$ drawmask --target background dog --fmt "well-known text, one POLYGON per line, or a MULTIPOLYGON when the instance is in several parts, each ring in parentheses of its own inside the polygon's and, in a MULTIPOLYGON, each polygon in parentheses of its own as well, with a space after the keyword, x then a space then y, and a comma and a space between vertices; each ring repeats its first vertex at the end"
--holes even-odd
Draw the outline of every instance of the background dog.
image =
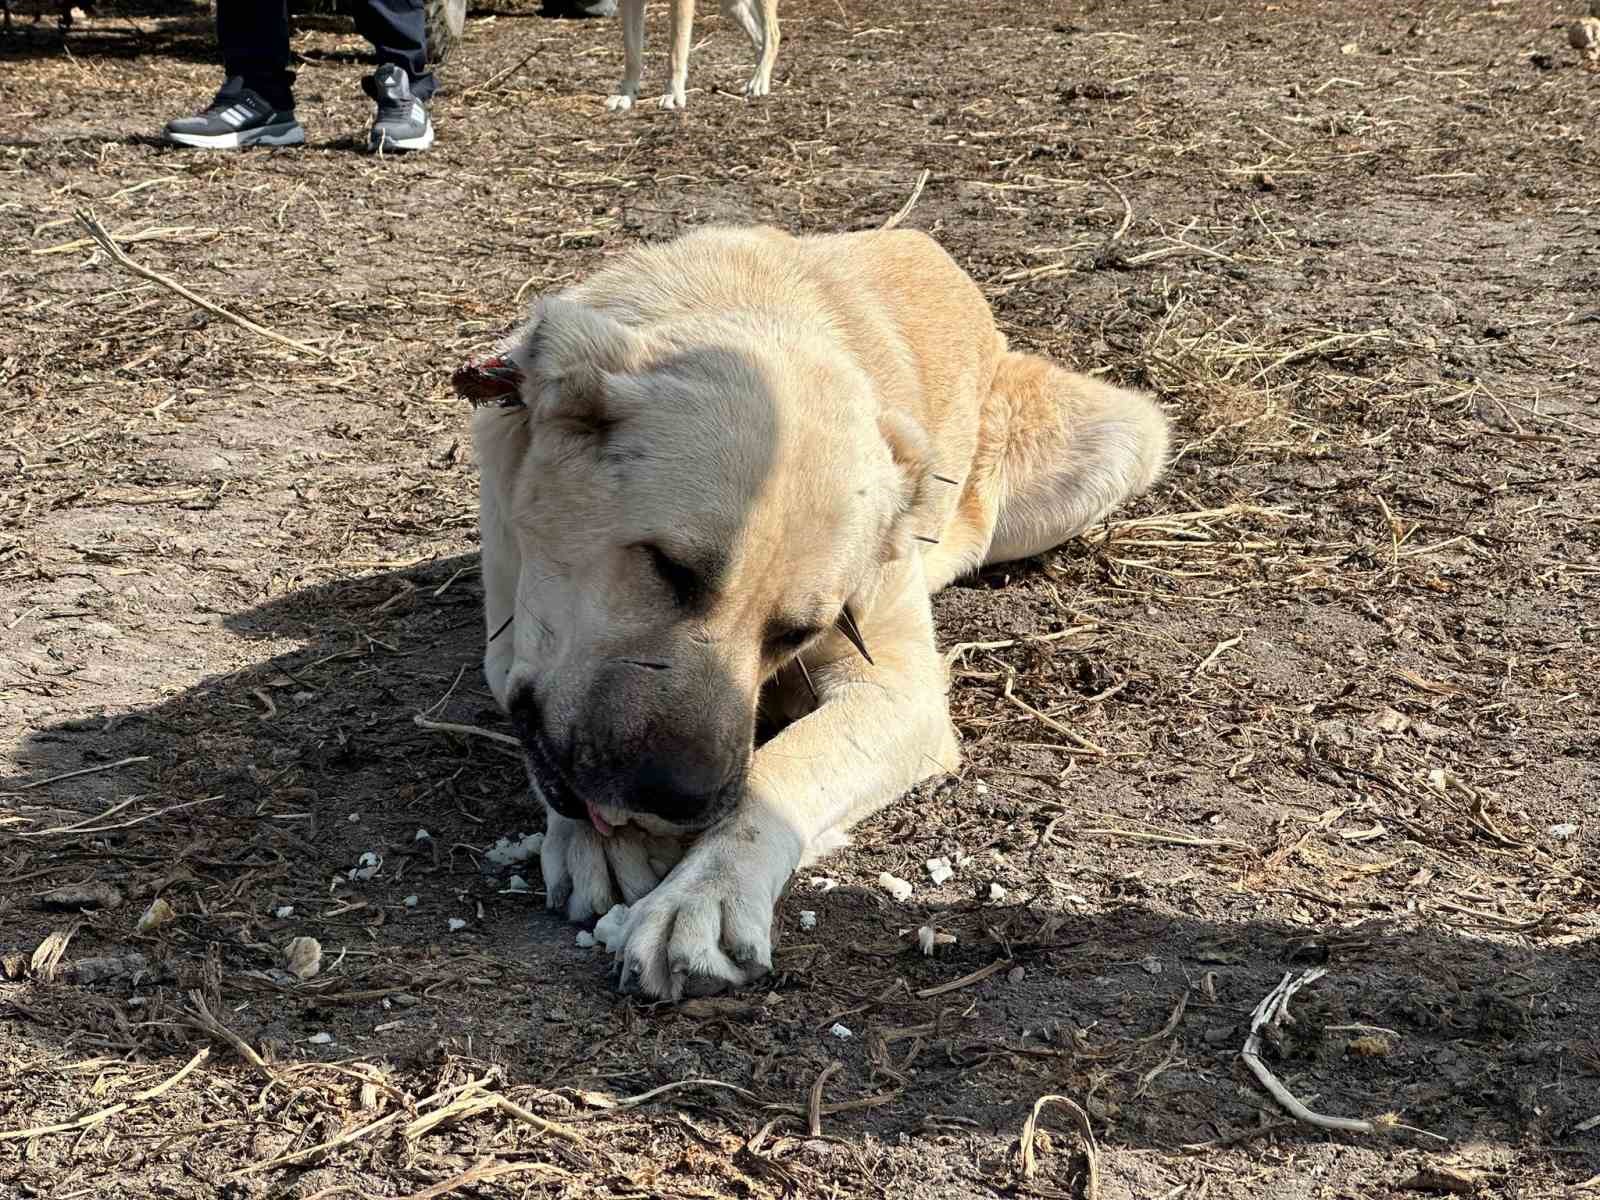
POLYGON ((911 232, 795 238, 769 228, 713 228, 627 254, 584 283, 541 301, 506 353, 519 387, 502 407, 480 406, 472 425, 480 470, 487 679, 522 740, 531 781, 550 809, 542 862, 550 905, 581 921, 606 912, 619 896, 633 904, 619 957, 624 985, 676 999, 689 987, 744 983, 770 968, 773 906, 797 864, 842 843, 843 831, 926 777, 955 769, 959 759, 929 595, 979 565, 1035 555, 1055 546, 1153 482, 1165 462, 1168 425, 1151 400, 1008 349, 978 288, 929 237, 911 232), (695 835, 679 862, 671 839, 695 835))
MULTIPOLYGON (((756 69, 744 89, 746 96, 765 96, 770 92, 771 75, 780 42, 776 0, 720 0, 721 13, 735 22, 748 35, 758 53, 756 69)), ((621 0, 626 71, 616 93, 607 99, 608 110, 630 110, 637 98, 642 72, 645 0, 621 0)), ((662 108, 679 109, 686 107, 686 82, 695 0, 671 0, 670 90, 657 101, 662 108)))

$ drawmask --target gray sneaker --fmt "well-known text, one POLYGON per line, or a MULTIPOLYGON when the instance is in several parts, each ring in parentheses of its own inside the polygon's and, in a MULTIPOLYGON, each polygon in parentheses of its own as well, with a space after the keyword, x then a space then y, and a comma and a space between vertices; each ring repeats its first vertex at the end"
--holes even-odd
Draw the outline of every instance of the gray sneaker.
POLYGON ((408 76, 404 68, 387 63, 362 81, 363 91, 377 103, 377 110, 369 136, 369 147, 374 151, 424 151, 434 143, 434 131, 426 106, 412 95, 408 76))
POLYGON ((207 109, 198 114, 174 119, 164 127, 163 136, 169 142, 186 147, 236 149, 254 145, 277 146, 304 144, 306 134, 291 109, 277 110, 257 92, 243 86, 242 78, 234 77, 227 80, 207 109))

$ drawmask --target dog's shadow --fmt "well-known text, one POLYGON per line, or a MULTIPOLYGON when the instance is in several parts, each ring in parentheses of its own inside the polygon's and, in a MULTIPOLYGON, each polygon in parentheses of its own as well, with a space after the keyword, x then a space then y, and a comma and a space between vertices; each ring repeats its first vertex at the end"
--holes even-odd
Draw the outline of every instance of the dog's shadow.
MULTIPOLYGON (((996 899, 980 861, 961 866, 965 900, 895 902, 874 881, 889 866, 920 877, 918 830, 926 804, 973 805, 972 782, 933 784, 855 831, 855 847, 800 874, 782 905, 777 971, 765 988, 673 1009, 615 995, 603 951, 578 946, 571 926, 543 912, 537 861, 492 865, 484 854, 500 837, 538 829, 516 751, 488 736, 506 730, 479 674, 483 637, 476 555, 463 555, 305 587, 225 618, 241 664, 143 709, 89 711, 29 732, 17 756, 26 768, 0 786, 0 949, 30 953, 52 931, 72 930, 63 974, 0 983, 0 1017, 20 1040, 51 1054, 93 1035, 118 1055, 192 1055, 196 1033, 178 1017, 190 988, 208 992, 235 1032, 285 1061, 305 1056, 375 1061, 419 1092, 442 1052, 488 1059, 510 1083, 634 1092, 683 1078, 719 1079, 788 1103, 837 1058, 827 1095, 872 1100, 827 1119, 837 1136, 1014 1136, 1036 1095, 1066 1091, 1086 1098, 1107 1146, 1134 1149, 1255 1136, 1271 1104, 1236 1067, 1251 1008, 1289 971, 1325 964, 1329 977, 1297 998, 1296 1020, 1268 1057, 1319 1110, 1372 1115, 1388 1109, 1454 1140, 1546 1147, 1580 1178, 1600 1170, 1600 1154, 1571 1131, 1600 1108, 1593 1030, 1600 1025, 1600 969, 1591 943, 1531 948, 1378 919, 1287 925, 1250 916, 1250 904, 1185 912, 1181 891, 1128 878, 1119 898, 1091 914, 1045 879, 996 899), (115 886, 123 903, 78 914, 42 910, 37 897, 62 884, 115 886), (325 968, 304 983, 283 974, 282 948, 295 935, 319 939, 325 968), (144 954, 146 974, 79 981, 72 963, 144 954), (159 893, 178 915, 143 935, 134 921, 159 893), (918 928, 941 934, 932 957, 918 952, 918 928), (131 996, 142 998, 140 1024, 126 1019, 131 996), (845 880, 829 891, 811 876, 845 880)), ((695 1096, 701 1112, 747 1138, 770 1116, 720 1093, 695 1096)), ((995 806, 967 838, 1004 840, 1037 823, 1024 805, 995 806)), ((1328 1135, 1291 1124, 1270 1131, 1279 1140, 1318 1141, 1328 1135)), ((1104 869, 1092 847, 1080 847, 1075 869, 1104 869)))

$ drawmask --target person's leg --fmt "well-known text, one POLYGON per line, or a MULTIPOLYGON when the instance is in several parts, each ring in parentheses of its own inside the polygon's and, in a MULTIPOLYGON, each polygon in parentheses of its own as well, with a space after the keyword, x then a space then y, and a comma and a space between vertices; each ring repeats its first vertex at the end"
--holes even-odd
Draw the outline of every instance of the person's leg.
POLYGON ((294 118, 286 0, 217 0, 217 34, 224 64, 225 82, 205 111, 169 121, 162 134, 171 143, 195 148, 236 149, 254 145, 282 146, 303 144, 305 131, 294 118))
POLYGON ((436 80, 427 69, 427 57, 424 0, 365 0, 355 8, 358 31, 373 45, 380 68, 385 65, 396 65, 407 72, 411 95, 426 102, 435 92, 436 80))
POLYGON ((225 76, 242 78, 244 87, 256 91, 276 109, 286 111, 293 109, 287 0, 217 0, 217 35, 222 54, 225 76))

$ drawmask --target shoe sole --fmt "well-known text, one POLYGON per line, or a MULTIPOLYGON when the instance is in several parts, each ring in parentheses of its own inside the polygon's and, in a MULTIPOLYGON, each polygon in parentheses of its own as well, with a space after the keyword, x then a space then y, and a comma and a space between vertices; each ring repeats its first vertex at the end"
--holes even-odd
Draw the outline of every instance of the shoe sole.
POLYGON ((394 139, 383 135, 369 139, 369 148, 372 152, 409 151, 420 151, 428 149, 434 142, 435 136, 431 120, 422 134, 411 138, 394 139))
POLYGON ((215 149, 240 149, 252 146, 282 146, 299 145, 305 143, 305 132, 301 125, 296 123, 273 125, 216 135, 192 134, 168 130, 164 132, 165 140, 174 144, 192 148, 215 149))

